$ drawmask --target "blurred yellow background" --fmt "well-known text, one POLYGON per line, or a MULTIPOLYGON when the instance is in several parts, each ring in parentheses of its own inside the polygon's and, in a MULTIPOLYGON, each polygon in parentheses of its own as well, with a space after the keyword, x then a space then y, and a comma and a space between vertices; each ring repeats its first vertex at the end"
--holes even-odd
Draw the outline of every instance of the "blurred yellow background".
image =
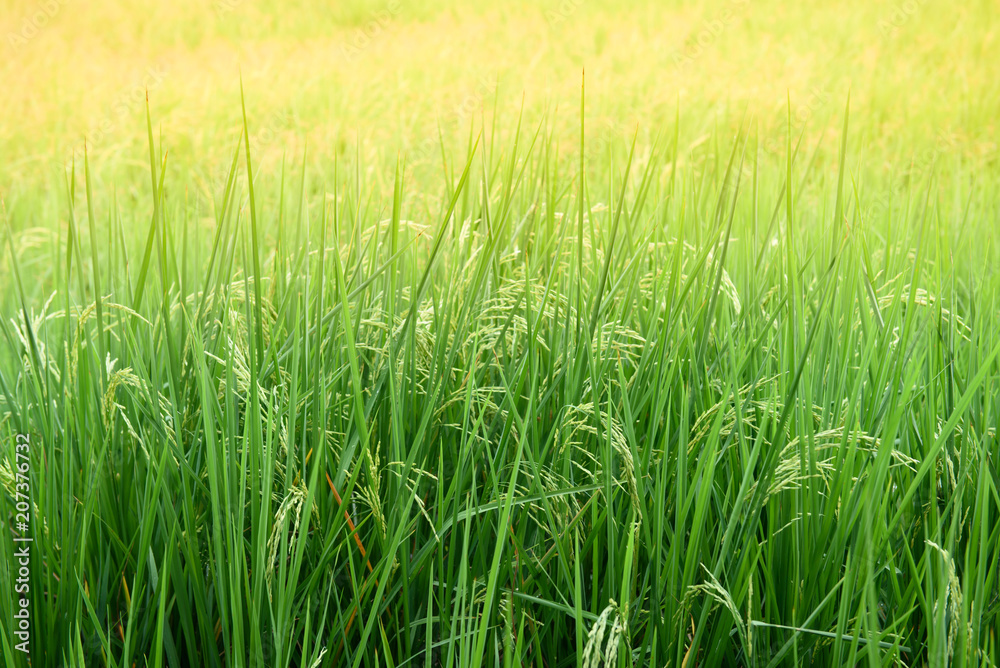
POLYGON ((828 133, 835 148, 847 93, 851 94, 852 133, 866 149, 861 159, 877 166, 946 150, 978 160, 995 160, 1000 98, 1000 6, 993 0, 953 3, 936 0, 897 0, 892 2, 790 3, 767 0, 718 0, 703 3, 567 0, 541 2, 461 3, 448 0, 326 3, 231 0, 115 3, 104 0, 3 0, 0 72, 4 97, 0 119, 0 191, 61 178, 62 168, 87 136, 94 172, 127 183, 132 170, 147 166, 144 91, 148 88, 155 128, 161 131, 174 163, 211 177, 229 160, 241 121, 239 85, 242 72, 254 150, 269 170, 285 155, 299 159, 306 142, 316 163, 328 162, 336 151, 354 152, 357 140, 370 165, 386 166, 402 151, 414 162, 441 160, 436 138, 439 126, 448 141, 467 139, 471 122, 490 117, 496 99, 504 131, 512 131, 523 98, 526 119, 536 123, 545 113, 555 137, 572 143, 578 130, 580 72, 586 68, 588 134, 625 140, 637 126, 643 139, 671 129, 678 104, 688 145, 726 125, 736 127, 746 107, 766 131, 765 149, 781 152, 788 99, 796 132, 804 128, 807 140, 828 133))

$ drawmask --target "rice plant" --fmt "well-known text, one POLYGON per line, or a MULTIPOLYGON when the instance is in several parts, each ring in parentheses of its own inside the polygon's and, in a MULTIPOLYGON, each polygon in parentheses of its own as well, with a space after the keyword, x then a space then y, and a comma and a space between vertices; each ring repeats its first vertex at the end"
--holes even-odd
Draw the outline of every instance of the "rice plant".
MULTIPOLYGON (((424 143, 386 144, 391 160, 323 143, 275 159, 250 89, 238 95, 222 176, 192 167, 189 138, 159 129, 155 89, 142 105, 145 126, 127 126, 126 163, 143 175, 116 182, 87 143, 71 154, 55 191, 6 190, 0 275, 0 653, 4 666, 269 666, 312 668, 335 666, 586 666, 998 665, 1000 661, 1000 443, 998 435, 1000 279, 995 269, 998 172, 995 157, 940 150, 887 179, 871 164, 889 153, 845 93, 826 132, 794 109, 723 112, 708 130, 677 108, 627 133, 591 121, 592 92, 548 109, 510 113, 500 92, 424 143)), ((580 2, 546 19, 572 22, 580 2)))

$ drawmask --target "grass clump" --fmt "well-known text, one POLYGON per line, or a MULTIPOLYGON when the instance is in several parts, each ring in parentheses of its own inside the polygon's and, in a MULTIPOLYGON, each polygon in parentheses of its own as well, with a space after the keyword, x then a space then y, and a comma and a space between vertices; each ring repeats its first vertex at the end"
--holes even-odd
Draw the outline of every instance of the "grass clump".
MULTIPOLYGON (((904 196, 878 207, 851 155, 846 115, 838 161, 806 161, 789 122, 780 163, 763 154, 756 124, 687 147, 679 134, 588 154, 582 114, 579 144, 562 151, 544 121, 501 142, 489 124, 473 131, 464 154, 447 153, 438 192, 410 188, 402 161, 386 198, 365 190, 362 163, 338 162, 331 183, 315 183, 305 168, 257 174, 246 119, 221 192, 207 203, 171 191, 168 155, 148 124, 151 207, 144 211, 96 207, 87 157, 67 174, 65 225, 45 234, 8 220, 2 355, 3 522, 11 521, 15 433, 31 433, 35 540, 31 572, 35 665, 274 666, 391 665, 714 665, 997 664, 999 546, 997 481, 997 277, 992 269, 996 175, 984 168, 970 187, 962 170, 912 181, 904 196)), ((0 541, 0 647, 8 666, 20 660, 13 647, 13 543, 0 541)))

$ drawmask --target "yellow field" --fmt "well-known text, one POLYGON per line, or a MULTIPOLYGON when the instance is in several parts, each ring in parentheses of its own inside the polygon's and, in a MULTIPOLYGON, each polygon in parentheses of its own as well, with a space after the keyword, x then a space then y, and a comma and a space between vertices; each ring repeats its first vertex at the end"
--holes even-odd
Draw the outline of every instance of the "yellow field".
POLYGON ((776 0, 415 2, 0 0, 0 642, 0 665, 153 667, 585 668, 1000 664, 1000 227, 1000 0, 909 0, 788 3, 776 0))
MULTIPOLYGON (((865 143, 865 160, 902 164, 935 146, 981 158, 995 154, 1000 102, 1000 36, 995 2, 955 4, 941 1, 855 2, 813 8, 766 0, 728 0, 698 4, 625 2, 614 7, 584 0, 534 3, 351 3, 333 10, 314 2, 272 3, 241 1, 147 3, 49 1, 4 3, 1 27, 5 50, 0 69, 6 93, 0 123, 0 190, 27 178, 52 177, 88 136, 98 171, 145 161, 143 90, 148 89, 153 115, 176 164, 200 167, 223 162, 240 124, 239 78, 242 73, 255 146, 272 166, 283 152, 299 157, 307 141, 317 162, 353 147, 359 137, 365 154, 391 164, 398 150, 437 149, 437 126, 464 139, 474 118, 498 101, 502 131, 511 131, 523 96, 526 118, 537 119, 543 111, 569 141, 577 126, 581 73, 585 68, 589 131, 625 139, 638 125, 641 136, 661 130, 680 108, 685 134, 692 143, 721 124, 735 127, 745 107, 766 127, 782 128, 789 97, 796 131, 805 126, 807 138, 839 132, 839 119, 850 90, 853 126, 865 143)), ((771 138, 774 149, 784 150, 780 131, 771 138)))

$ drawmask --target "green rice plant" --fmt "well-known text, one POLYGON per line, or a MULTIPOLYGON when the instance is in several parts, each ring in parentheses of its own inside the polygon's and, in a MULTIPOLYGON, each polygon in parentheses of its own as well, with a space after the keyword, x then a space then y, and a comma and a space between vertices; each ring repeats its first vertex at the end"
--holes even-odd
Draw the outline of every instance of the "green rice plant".
MULTIPOLYGON (((402 157, 385 192, 370 185, 364 161, 332 154, 329 181, 311 175, 305 155, 261 173, 256 159, 251 108, 247 106, 220 193, 189 198, 172 189, 167 136, 157 141, 147 109, 149 189, 142 207, 106 201, 87 155, 67 171, 61 228, 30 225, 22 210, 5 216, 5 275, 12 279, 0 305, 0 523, 15 536, 20 473, 31 484, 31 666, 562 666, 997 665, 1000 618, 1000 495, 998 491, 998 280, 995 267, 996 166, 977 164, 911 181, 903 201, 872 210, 883 183, 857 159, 864 141, 850 133, 845 109, 837 158, 806 160, 823 146, 803 144, 789 108, 780 160, 761 151, 769 131, 747 118, 696 142, 678 127, 590 150, 582 107, 578 145, 561 148, 548 119, 480 119, 462 149, 440 144, 444 176, 418 179, 402 157), (16 434, 32 438, 29 473, 18 466, 16 434)), ((6 665, 27 665, 16 634, 16 543, 0 540, 0 648, 6 665)))

